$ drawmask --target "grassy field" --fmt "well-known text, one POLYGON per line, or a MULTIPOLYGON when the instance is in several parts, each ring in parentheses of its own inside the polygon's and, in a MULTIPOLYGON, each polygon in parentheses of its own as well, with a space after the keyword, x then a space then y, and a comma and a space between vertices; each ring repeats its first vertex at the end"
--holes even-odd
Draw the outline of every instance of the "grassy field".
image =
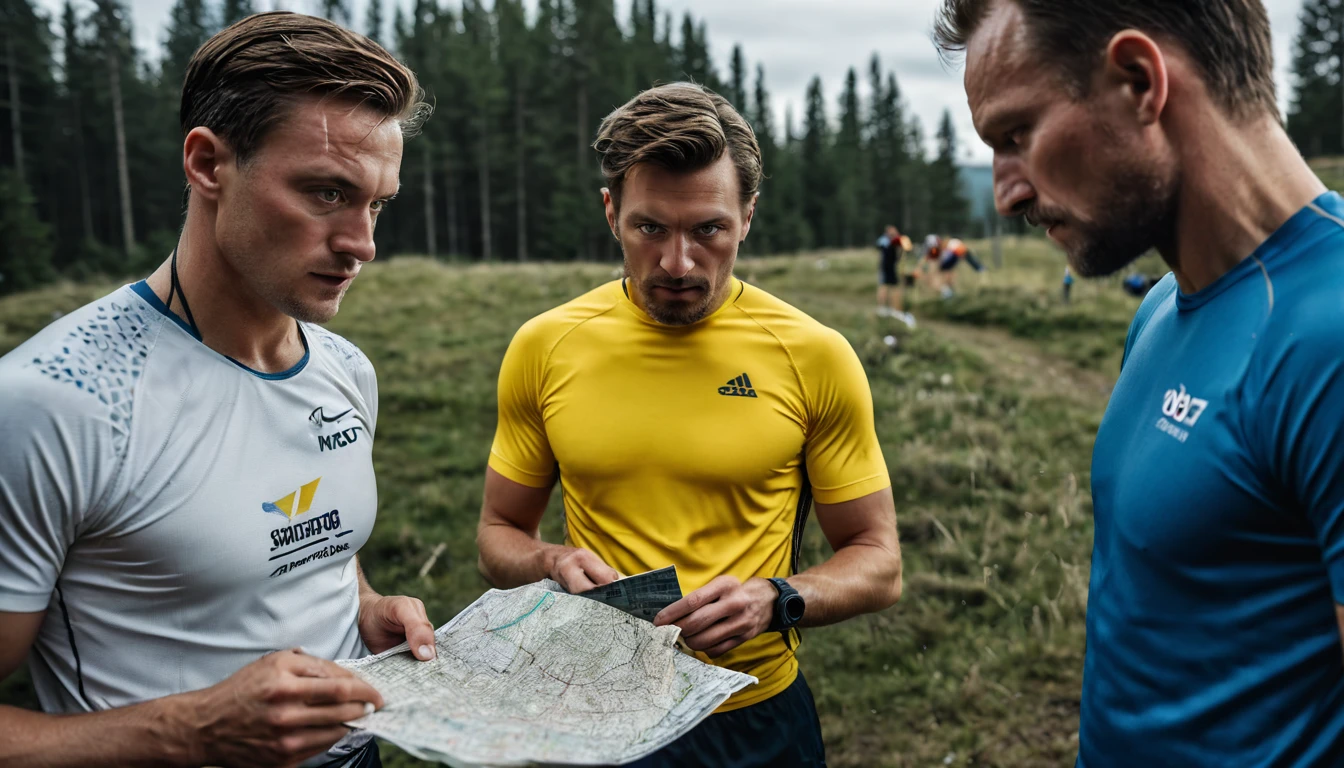
MULTIPOLYGON (((737 273, 841 331, 859 353, 871 381, 880 435, 894 483, 906 566, 906 596, 891 610, 806 634, 800 657, 820 706, 832 766, 1068 766, 1075 753, 1092 526, 1089 481, 1090 450, 1137 300, 1124 296, 1116 280, 1078 283, 1069 307, 1058 299, 1063 260, 1039 241, 1008 242, 1004 270, 960 276, 962 294, 947 302, 927 295, 914 302, 921 326, 914 332, 872 313, 875 254, 838 252, 742 261, 737 273)), ((501 357, 514 330, 527 318, 614 277, 614 265, 532 265, 448 267, 427 260, 403 258, 369 266, 331 327, 361 345, 379 370, 381 403, 376 459, 381 503, 378 526, 360 558, 377 589, 423 597, 436 624, 444 622, 488 588, 475 569, 474 532, 487 453, 495 424, 494 385, 501 357), (423 577, 420 572, 440 545, 443 550, 423 577)), ((109 284, 66 285, 0 300, 0 352, 7 351, 53 318, 107 292, 109 284)), ((804 543, 806 562, 824 559, 829 548, 813 523, 804 543)), ((32 702, 22 675, 0 689, 0 701, 32 702)), ((554 541, 560 525, 558 493, 543 531, 554 541)), ((418 764, 386 749, 389 766, 418 764)))

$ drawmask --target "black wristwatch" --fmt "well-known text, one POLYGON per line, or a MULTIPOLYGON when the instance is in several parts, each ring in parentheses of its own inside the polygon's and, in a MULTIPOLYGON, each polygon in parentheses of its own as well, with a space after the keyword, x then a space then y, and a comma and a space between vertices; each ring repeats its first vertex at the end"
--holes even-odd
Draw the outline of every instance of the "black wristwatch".
POLYGON ((771 578, 767 580, 775 587, 779 594, 775 602, 773 616, 767 631, 774 632, 785 632, 797 625, 803 618, 805 611, 805 601, 801 594, 783 578, 771 578))

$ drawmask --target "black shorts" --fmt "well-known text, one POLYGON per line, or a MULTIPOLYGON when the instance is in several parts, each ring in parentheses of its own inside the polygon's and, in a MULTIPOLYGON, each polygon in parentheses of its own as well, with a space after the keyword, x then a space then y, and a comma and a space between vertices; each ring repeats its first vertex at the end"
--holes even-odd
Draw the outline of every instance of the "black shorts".
POLYGON ((883 285, 897 285, 899 281, 897 271, 899 259, 895 253, 883 253, 881 257, 879 276, 880 283, 883 285))
POLYGON ((825 751, 813 697, 801 673, 794 682, 782 692, 762 702, 725 713, 711 715, 679 740, 647 757, 630 764, 632 768, 825 768, 825 751))
POLYGON ((348 766, 348 768, 382 768, 378 744, 376 740, 370 739, 364 746, 352 753, 335 759, 328 763, 321 764, 318 768, 336 768, 340 766, 348 766))
POLYGON ((953 254, 949 254, 941 259, 938 265, 940 272, 948 272, 953 270, 958 266, 959 258, 953 254))

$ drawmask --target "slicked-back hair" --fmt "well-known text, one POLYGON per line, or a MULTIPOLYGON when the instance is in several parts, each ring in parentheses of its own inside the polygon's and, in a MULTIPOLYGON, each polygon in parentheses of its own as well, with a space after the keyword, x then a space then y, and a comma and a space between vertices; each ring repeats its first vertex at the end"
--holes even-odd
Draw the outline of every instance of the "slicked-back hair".
POLYGON ((1076 97, 1086 97, 1090 80, 1102 62, 1110 39, 1125 29, 1139 30, 1160 42, 1172 41, 1181 46, 1200 70, 1208 92, 1228 115, 1241 120, 1268 114, 1280 119, 1273 77, 1273 55, 1269 18, 1261 0, 944 0, 934 26, 934 42, 945 57, 963 52, 980 24, 998 3, 1015 3, 1024 14, 1028 31, 1044 60, 1057 64, 1076 97))
POLYGON ((619 207, 621 186, 630 170, 640 163, 651 163, 676 172, 692 172, 711 166, 727 153, 732 159, 739 184, 740 202, 747 206, 758 192, 762 178, 762 163, 759 145, 750 125, 724 97, 696 83, 678 82, 656 87, 642 92, 603 119, 593 146, 601 156, 601 168, 614 204, 619 207))
POLYGON ((283 121, 299 98, 310 96, 339 99, 371 108, 387 119, 398 120, 405 136, 413 135, 430 112, 415 74, 376 42, 324 19, 288 12, 270 12, 246 17, 216 34, 198 49, 187 66, 181 97, 180 120, 183 136, 199 125, 210 129, 229 144, 241 165, 257 151, 268 132, 283 121))

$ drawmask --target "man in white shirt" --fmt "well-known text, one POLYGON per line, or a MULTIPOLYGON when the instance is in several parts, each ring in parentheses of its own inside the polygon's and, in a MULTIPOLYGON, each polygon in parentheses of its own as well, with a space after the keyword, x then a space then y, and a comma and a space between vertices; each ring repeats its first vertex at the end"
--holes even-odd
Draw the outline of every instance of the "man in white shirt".
POLYGON ((27 655, 44 714, 0 706, 0 764, 21 766, 170 765, 380 765, 375 745, 341 725, 383 702, 373 689, 332 662, 409 642, 418 659, 433 658, 433 631, 419 599, 381 596, 365 582, 355 556, 375 524, 377 497, 371 454, 378 407, 375 371, 356 346, 314 324, 329 321, 361 266, 374 257, 373 229, 379 212, 397 190, 403 141, 426 113, 415 76, 377 44, 321 19, 277 12, 250 17, 217 34, 196 53, 188 69, 182 95, 183 161, 191 197, 178 248, 153 275, 67 315, 0 360, 0 674, 8 677, 27 655))

